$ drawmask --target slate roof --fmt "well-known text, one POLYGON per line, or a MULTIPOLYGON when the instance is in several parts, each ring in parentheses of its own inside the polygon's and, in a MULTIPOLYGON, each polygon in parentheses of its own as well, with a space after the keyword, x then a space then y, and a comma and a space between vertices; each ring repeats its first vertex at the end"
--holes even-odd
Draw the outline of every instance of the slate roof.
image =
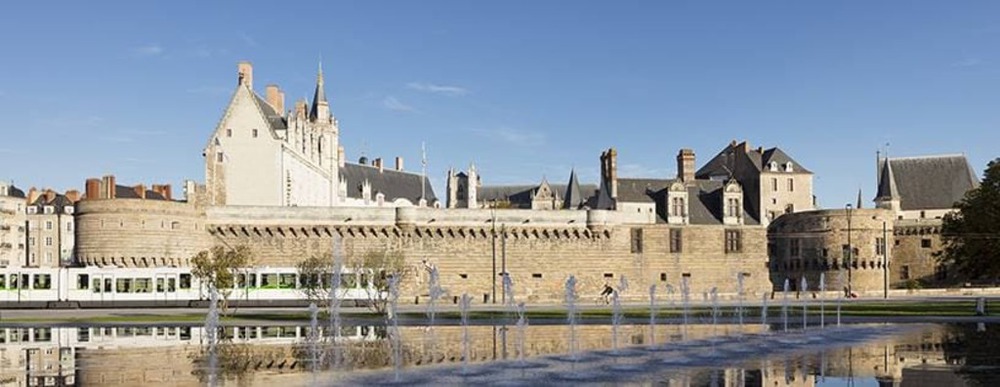
POLYGON ((287 121, 280 112, 276 112, 273 107, 253 91, 252 94, 265 117, 271 127, 272 130, 278 130, 287 129, 287 121))
MULTIPOLYGON (((715 180, 700 179, 687 186, 689 199, 688 214, 690 224, 711 225, 721 225, 723 216, 722 197, 723 181, 715 180)), ((677 179, 618 178, 618 202, 645 203, 656 203, 663 206, 669 188, 677 179)), ((744 209, 743 219, 744 224, 751 225, 760 224, 744 209)), ((662 211, 657 210, 658 222, 665 222, 662 211)))
POLYGON ((880 170, 878 173, 879 178, 876 196, 875 200, 884 200, 899 199, 899 195, 892 168, 890 163, 888 163, 888 159, 883 159, 879 166, 880 170))
MULTIPOLYGON (((964 155, 941 155, 939 156, 930 156, 895 158, 889 158, 889 167, 900 198, 900 209, 907 210, 944 209, 953 207, 954 203, 962 199, 966 192, 977 187, 979 183, 977 178, 964 155)), ((880 177, 880 193, 884 183, 880 177)), ((880 167, 879 176, 884 176, 883 171, 880 167)))
MULTIPOLYGON (((371 184, 373 201, 377 193, 385 194, 385 201, 390 202, 399 198, 405 198, 415 205, 419 203, 421 192, 421 175, 407 172, 402 172, 390 169, 385 169, 380 173, 377 167, 350 163, 345 163, 344 167, 340 168, 340 175, 347 180, 347 196, 353 198, 362 198, 361 184, 366 180, 371 184)), ((437 200, 429 179, 423 179, 428 205, 437 200)))
MULTIPOLYGON (((133 188, 128 186, 120 185, 116 185, 115 190, 115 198, 125 198, 136 199, 140 198, 135 192, 133 188)), ((151 190, 147 189, 145 193, 147 200, 166 200, 166 198, 159 193, 155 192, 151 190)))
POLYGON ((7 196, 18 198, 26 198, 24 191, 16 187, 17 186, 9 185, 8 188, 7 196))
MULTIPOLYGON (((540 183, 535 185, 505 185, 483 186, 477 190, 477 199, 480 201, 508 201, 514 204, 518 204, 530 206, 533 193, 540 187, 540 183)), ((580 203, 584 204, 592 197, 596 195, 597 189, 597 185, 593 184, 578 184, 580 196, 580 203)), ((551 184, 550 182, 549 186, 552 191, 553 196, 557 199, 563 200, 569 184, 551 184)))
POLYGON ((706 179, 712 176, 728 176, 736 171, 739 167, 731 164, 748 162, 758 172, 764 171, 771 161, 779 165, 779 170, 783 172, 785 163, 791 162, 793 166, 792 173, 812 173, 777 146, 766 150, 758 148, 741 150, 748 146, 745 142, 737 144, 733 142, 721 151, 701 168, 697 170, 696 177, 700 179, 706 179), (734 152, 734 158, 731 162, 726 159, 729 152, 734 152), (740 154, 744 154, 746 158, 738 157, 740 154))
POLYGON ((570 209, 579 209, 586 199, 582 196, 582 192, 576 175, 575 170, 571 170, 570 178, 563 196, 564 198, 563 208, 570 209))
POLYGON ((54 206, 56 213, 62 213, 64 208, 67 206, 74 206, 73 202, 68 199, 65 195, 61 194, 56 194, 51 201, 46 200, 46 196, 42 192, 38 197, 33 203, 30 203, 27 205, 37 207, 41 214, 42 207, 49 206, 54 206))

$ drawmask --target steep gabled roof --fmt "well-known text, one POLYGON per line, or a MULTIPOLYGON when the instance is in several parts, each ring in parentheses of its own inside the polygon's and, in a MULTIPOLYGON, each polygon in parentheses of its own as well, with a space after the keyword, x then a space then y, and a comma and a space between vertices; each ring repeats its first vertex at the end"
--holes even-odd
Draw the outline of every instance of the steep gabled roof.
POLYGON ((564 200, 563 207, 567 209, 577 209, 581 207, 585 200, 582 196, 578 180, 576 175, 575 170, 571 170, 570 178, 563 195, 564 200))
MULTIPOLYGON (((977 178, 964 155, 940 155, 930 156, 895 158, 889 158, 889 167, 894 178, 890 181, 895 183, 900 201, 900 209, 907 210, 944 209, 953 208, 954 203, 961 200, 968 191, 977 187, 979 183, 977 178)), ((883 184, 880 180, 880 191, 883 184)))
POLYGON ((774 147, 763 151, 762 155, 756 150, 752 152, 760 155, 760 162, 757 166, 761 168, 773 162, 778 165, 779 170, 784 171, 784 166, 791 161, 792 165, 792 173, 812 173, 788 155, 778 147, 774 147))
MULTIPOLYGON (((689 199, 688 214, 690 224, 711 225, 721 225, 723 217, 722 196, 724 181, 700 179, 686 185, 689 199)), ((677 179, 641 179, 619 178, 618 203, 665 203, 668 189, 677 179)), ((744 224, 752 225, 760 223, 744 209, 744 224)), ((658 212, 658 222, 665 222, 663 215, 658 212)))
POLYGON ((765 150, 761 148, 751 149, 746 142, 737 143, 733 142, 728 145, 696 172, 696 178, 705 179, 715 176, 731 176, 739 167, 734 164, 749 162, 753 169, 759 172, 764 171, 771 162, 775 162, 778 166, 780 171, 784 172, 784 167, 788 162, 792 163, 793 168, 791 173, 813 173, 792 158, 780 148, 776 147, 765 150), (746 155, 746 159, 739 157, 740 154, 746 155), (729 158, 729 154, 734 155, 729 158))
POLYGON ((879 167, 879 178, 877 191, 875 200, 899 200, 900 198, 891 164, 887 159, 883 159, 879 167))

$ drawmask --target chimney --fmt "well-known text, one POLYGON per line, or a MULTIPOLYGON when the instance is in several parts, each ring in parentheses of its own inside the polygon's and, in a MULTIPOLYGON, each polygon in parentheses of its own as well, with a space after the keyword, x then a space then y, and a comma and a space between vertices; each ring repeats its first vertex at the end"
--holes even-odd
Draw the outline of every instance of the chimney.
POLYGON ((241 61, 238 65, 238 85, 245 85, 251 89, 253 88, 253 71, 252 64, 248 61, 241 61))
POLYGON ((695 181, 695 154, 693 150, 684 148, 680 150, 677 156, 677 178, 686 183, 695 181))
POLYGON ((91 178, 86 180, 85 187, 85 199, 100 199, 100 193, 101 179, 91 178))
POLYGON ((164 198, 164 199, 169 201, 172 200, 172 188, 170 184, 164 184, 166 185, 161 185, 161 189, 160 193, 164 198))
POLYGON ((79 191, 75 190, 67 190, 64 195, 71 203, 75 203, 79 201, 80 199, 80 195, 79 191))
POLYGON ((133 187, 133 190, 137 196, 141 199, 145 199, 146 197, 146 190, 144 184, 140 184, 133 187))
POLYGON ((50 203, 55 199, 56 195, 54 191, 50 189, 46 189, 44 193, 45 201, 46 203, 50 203))
POLYGON ((383 162, 382 158, 375 158, 373 161, 373 166, 377 168, 381 174, 383 171, 383 162))
POLYGON ((396 158, 395 156, 395 170, 398 171, 402 172, 404 168, 404 162, 402 157, 397 156, 396 158))
POLYGON ((29 190, 27 197, 27 204, 30 205, 34 204, 40 195, 40 194, 36 189, 35 187, 31 187, 29 190))
POLYGON ((116 199, 116 180, 114 175, 107 175, 102 178, 102 192, 99 198, 106 199, 116 199))
POLYGON ((267 102, 279 115, 284 115, 284 101, 283 94, 280 89, 278 85, 272 84, 266 86, 265 94, 267 102))
POLYGON ((617 152, 614 148, 610 148, 608 152, 608 168, 611 187, 611 198, 617 199, 618 188, 617 163, 617 152))
POLYGON ((342 146, 338 146, 337 153, 337 155, 340 167, 342 167, 342 168, 346 165, 345 152, 344 147, 341 145, 342 146))

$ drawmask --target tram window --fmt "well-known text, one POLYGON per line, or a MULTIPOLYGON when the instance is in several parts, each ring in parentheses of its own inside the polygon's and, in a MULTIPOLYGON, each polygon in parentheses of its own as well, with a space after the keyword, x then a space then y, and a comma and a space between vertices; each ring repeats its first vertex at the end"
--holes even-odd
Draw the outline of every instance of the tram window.
POLYGON ((77 289, 85 290, 88 289, 89 282, 90 282, 88 274, 78 274, 77 289))
POLYGON ((164 278, 157 278, 156 281, 156 293, 160 293, 164 292, 165 289, 164 278))
POLYGON ((297 274, 281 274, 280 277, 279 287, 284 289, 285 288, 295 288, 297 274))
POLYGON ((167 283, 167 292, 171 292, 171 293, 176 291, 176 279, 174 278, 168 278, 167 283))
POLYGON ((363 273, 359 273, 359 283, 360 287, 365 287, 365 288, 369 287, 370 284, 368 278, 368 273, 362 272, 363 273))
POLYGON ((257 287, 259 286, 257 281, 258 275, 255 273, 250 273, 249 276, 250 287, 257 287))
POLYGON ((51 342, 51 328, 35 328, 33 331, 33 338, 35 342, 51 342))
POLYGON ((101 291, 101 280, 98 278, 94 278, 92 282, 92 288, 94 293, 100 293, 101 291))
POLYGON ((0 290, 5 289, 6 287, 6 275, 4 274, 0 274, 0 290))
POLYGON ((20 277, 19 283, 22 289, 27 289, 30 283, 29 278, 29 274, 21 274, 20 277))
POLYGON ((191 274, 180 274, 179 279, 180 279, 179 288, 182 289, 190 289, 191 287, 191 274))
POLYGON ((247 283, 247 278, 246 274, 242 273, 237 273, 236 278, 236 284, 237 288, 246 288, 247 286, 246 281, 247 283))
POLYGON ((90 328, 82 327, 77 329, 77 341, 80 342, 89 342, 90 334, 90 328))
POLYGON ((278 274, 261 274, 261 286, 259 287, 266 288, 272 288, 277 287, 278 283, 278 274))
POLYGON ((119 278, 116 282, 116 289, 115 289, 117 293, 129 293, 133 291, 133 282, 131 278, 119 278))
POLYGON ((43 289, 41 290, 51 289, 51 274, 35 274, 34 277, 33 289, 43 289))
POLYGON ((352 273, 343 273, 341 276, 341 287, 346 288, 356 288, 357 286, 356 275, 352 273))
POLYGON ((186 341, 191 340, 191 327, 180 327, 179 330, 179 339, 183 341, 186 341))
POLYGON ((112 279, 108 278, 104 278, 104 287, 103 292, 108 293, 112 292, 112 279))
POLYGON ((135 278, 135 285, 134 292, 139 293, 149 293, 151 290, 151 278, 135 278))
POLYGON ((14 290, 14 289, 18 289, 18 275, 16 274, 11 274, 9 278, 10 283, 9 285, 9 289, 14 290))

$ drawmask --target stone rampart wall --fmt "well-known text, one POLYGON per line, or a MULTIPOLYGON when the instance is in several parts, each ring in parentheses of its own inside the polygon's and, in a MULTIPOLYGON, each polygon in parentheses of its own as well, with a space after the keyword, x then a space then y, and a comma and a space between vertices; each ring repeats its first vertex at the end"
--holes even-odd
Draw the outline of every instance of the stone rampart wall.
POLYGON ((197 207, 181 202, 134 199, 108 199, 104 200, 85 200, 78 203, 76 209, 76 251, 78 260, 85 265, 140 267, 165 266, 186 266, 191 257, 211 245, 210 234, 206 232, 204 212, 197 207))

